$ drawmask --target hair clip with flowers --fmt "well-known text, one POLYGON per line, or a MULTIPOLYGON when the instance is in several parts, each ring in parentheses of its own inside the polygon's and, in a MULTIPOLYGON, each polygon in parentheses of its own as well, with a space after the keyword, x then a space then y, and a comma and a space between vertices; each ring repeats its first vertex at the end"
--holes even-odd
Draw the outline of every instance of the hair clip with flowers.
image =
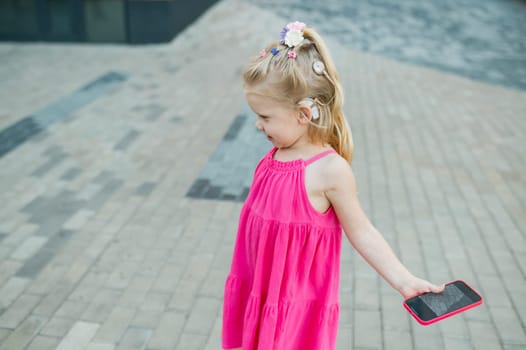
MULTIPOLYGON (((280 34, 280 43, 287 46, 290 50, 291 49, 298 45, 304 40, 304 36, 303 32, 307 24, 300 22, 296 21, 288 24, 283 28, 280 34)), ((297 57, 297 53, 294 51, 289 51, 286 56, 290 59, 294 59, 297 57)), ((279 49, 276 47, 272 47, 270 52, 274 57, 279 53, 279 49)), ((266 57, 269 52, 265 49, 260 51, 259 56, 261 58, 266 57)))
POLYGON ((280 34, 280 43, 287 45, 290 49, 300 44, 304 39, 303 32, 307 24, 300 22, 296 21, 288 24, 283 28, 280 34))

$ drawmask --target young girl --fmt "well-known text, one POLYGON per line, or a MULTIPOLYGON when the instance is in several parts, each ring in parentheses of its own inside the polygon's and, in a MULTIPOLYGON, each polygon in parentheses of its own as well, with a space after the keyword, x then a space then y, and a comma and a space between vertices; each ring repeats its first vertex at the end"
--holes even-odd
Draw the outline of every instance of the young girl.
POLYGON ((444 288, 413 276, 396 257, 384 239, 364 214, 356 194, 355 180, 350 165, 353 153, 351 134, 342 110, 343 96, 334 64, 321 37, 312 29, 299 22, 287 24, 281 33, 281 40, 270 44, 245 66, 244 75, 246 100, 257 116, 256 127, 265 134, 274 147, 260 162, 256 169, 249 195, 241 212, 231 271, 225 283, 222 344, 224 349, 263 350, 331 350, 335 348, 339 310, 338 298, 341 237, 342 228, 351 244, 382 277, 405 298, 423 292, 440 292, 444 288))

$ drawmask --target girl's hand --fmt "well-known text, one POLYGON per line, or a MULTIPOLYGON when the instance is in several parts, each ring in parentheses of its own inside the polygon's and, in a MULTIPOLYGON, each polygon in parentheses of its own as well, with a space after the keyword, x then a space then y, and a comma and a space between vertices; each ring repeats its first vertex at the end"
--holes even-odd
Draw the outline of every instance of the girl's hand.
POLYGON ((425 280, 415 277, 414 276, 411 280, 400 288, 399 291, 405 299, 421 294, 428 292, 439 293, 443 291, 445 287, 445 284, 439 285, 435 285, 425 280))

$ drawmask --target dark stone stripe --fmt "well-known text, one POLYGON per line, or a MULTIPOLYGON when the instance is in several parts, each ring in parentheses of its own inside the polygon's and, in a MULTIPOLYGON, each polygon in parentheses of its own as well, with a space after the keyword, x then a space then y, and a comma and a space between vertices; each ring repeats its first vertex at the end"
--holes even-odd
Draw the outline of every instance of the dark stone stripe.
POLYGON ((206 165, 189 189, 186 196, 190 198, 223 200, 228 201, 244 201, 248 194, 253 175, 254 169, 261 158, 272 146, 260 131, 256 129, 253 123, 247 122, 254 115, 246 104, 237 116, 235 117, 215 151, 210 157, 206 165))
POLYGON ((241 114, 237 116, 230 126, 228 130, 224 136, 223 140, 227 141, 228 140, 234 140, 237 136, 244 124, 247 119, 246 115, 241 114))
POLYGON ((119 150, 123 151, 127 149, 135 140, 138 136, 139 132, 135 130, 130 130, 114 147, 115 150, 119 150))
POLYGON ((62 180, 69 181, 73 180, 81 173, 81 169, 74 167, 69 169, 59 178, 62 180))
POLYGON ((6 128, 0 132, 0 158, 23 143, 42 131, 43 130, 39 124, 34 121, 33 117, 27 117, 6 128))
POLYGON ((0 158, 41 132, 47 128, 51 124, 71 118, 74 112, 98 98, 114 89, 127 79, 126 75, 114 72, 110 72, 89 83, 75 92, 59 100, 23 119, 0 131, 0 158))
POLYGON ((58 252, 62 247, 70 238, 73 232, 68 230, 62 230, 57 234, 50 238, 47 242, 38 252, 25 262, 25 263, 16 273, 16 277, 30 278, 34 278, 46 267, 49 262, 58 252))
POLYGON ((158 183, 150 182, 145 182, 139 186, 136 190, 134 194, 139 196, 143 196, 144 197, 149 195, 155 188, 157 184, 158 183))

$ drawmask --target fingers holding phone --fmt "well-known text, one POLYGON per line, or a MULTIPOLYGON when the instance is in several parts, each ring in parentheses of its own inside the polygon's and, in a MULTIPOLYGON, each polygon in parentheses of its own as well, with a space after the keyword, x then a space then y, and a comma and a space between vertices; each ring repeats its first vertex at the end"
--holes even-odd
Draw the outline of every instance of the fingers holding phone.
POLYGON ((407 311, 422 325, 428 325, 436 322, 482 304, 482 299, 481 295, 463 281, 457 280, 446 284, 442 292, 438 293, 429 292, 417 295, 406 299, 403 304, 407 311))
POLYGON ((419 278, 415 278, 410 284, 403 287, 399 291, 405 299, 418 295, 430 292, 433 293, 439 293, 443 291, 446 284, 438 285, 433 284, 428 281, 419 278))

